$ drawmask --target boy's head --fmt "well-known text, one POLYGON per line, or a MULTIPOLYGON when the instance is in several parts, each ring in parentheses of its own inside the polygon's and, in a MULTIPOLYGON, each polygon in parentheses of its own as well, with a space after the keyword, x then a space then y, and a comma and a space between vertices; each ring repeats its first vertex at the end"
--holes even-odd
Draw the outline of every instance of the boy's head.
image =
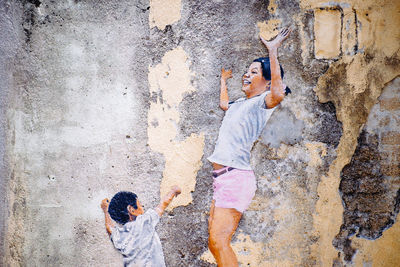
POLYGON ((131 192, 121 191, 114 195, 114 197, 112 198, 108 208, 108 211, 112 219, 120 224, 124 224, 135 219, 139 215, 143 214, 143 208, 139 202, 137 195, 131 192))

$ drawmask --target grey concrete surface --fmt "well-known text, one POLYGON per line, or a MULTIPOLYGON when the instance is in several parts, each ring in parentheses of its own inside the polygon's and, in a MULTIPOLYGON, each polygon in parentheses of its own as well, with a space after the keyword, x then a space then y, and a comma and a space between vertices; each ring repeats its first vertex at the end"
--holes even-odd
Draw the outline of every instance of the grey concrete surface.
POLYGON ((5 259, 4 255, 5 249, 5 239, 7 227, 6 223, 8 216, 8 209, 9 203, 7 197, 7 190, 8 180, 11 173, 12 165, 10 148, 12 141, 12 137, 10 134, 10 125, 7 119, 7 115, 8 108, 12 105, 9 101, 13 92, 13 78, 14 59, 19 47, 19 35, 21 31, 19 24, 19 11, 18 6, 11 2, 1 1, 0 4, 0 59, 0 238, 0 265, 5 265, 5 259))
POLYGON ((2 260, 8 266, 121 266, 122 258, 114 249, 105 231, 103 214, 99 206, 102 199, 122 190, 134 191, 146 208, 156 206, 160 200, 159 191, 166 160, 163 155, 152 150, 148 144, 148 109, 157 97, 149 93, 148 69, 160 63, 165 53, 179 46, 187 53, 193 77, 190 84, 197 90, 185 95, 179 106, 180 121, 176 126, 179 141, 193 134, 205 133, 205 144, 192 203, 166 212, 157 228, 163 246, 167 266, 216 266, 201 257, 207 252, 207 219, 212 195, 211 164, 205 159, 213 150, 224 112, 218 108, 220 67, 233 68, 233 78, 228 83, 231 100, 241 97, 241 77, 252 60, 268 54, 258 38, 257 23, 279 17, 282 26, 296 26, 289 41, 280 50, 279 59, 285 71, 285 83, 293 90, 273 115, 260 139, 253 148, 251 161, 258 179, 258 188, 254 201, 244 215, 232 242, 242 249, 240 256, 241 265, 260 266, 261 262, 285 262, 297 266, 319 266, 311 247, 318 243, 319 235, 315 231, 316 206, 320 198, 318 187, 337 156, 337 148, 343 134, 342 123, 337 120, 337 103, 320 103, 313 89, 333 61, 316 59, 313 53, 313 11, 301 9, 299 1, 281 0, 274 13, 268 9, 271 1, 181 1, 181 19, 162 30, 148 26, 150 1, 108 0, 70 0, 66 1, 36 0, 4 1, 0 1, 0 165, 0 218, 2 260))

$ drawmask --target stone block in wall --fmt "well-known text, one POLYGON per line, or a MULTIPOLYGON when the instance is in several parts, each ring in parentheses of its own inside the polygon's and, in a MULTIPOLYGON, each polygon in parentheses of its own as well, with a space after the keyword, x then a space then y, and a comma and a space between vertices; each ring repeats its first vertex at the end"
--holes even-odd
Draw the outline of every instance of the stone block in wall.
POLYGON ((338 58, 341 53, 341 27, 342 23, 340 10, 334 9, 319 9, 314 12, 314 41, 315 51, 314 51, 316 59, 331 59, 338 58))

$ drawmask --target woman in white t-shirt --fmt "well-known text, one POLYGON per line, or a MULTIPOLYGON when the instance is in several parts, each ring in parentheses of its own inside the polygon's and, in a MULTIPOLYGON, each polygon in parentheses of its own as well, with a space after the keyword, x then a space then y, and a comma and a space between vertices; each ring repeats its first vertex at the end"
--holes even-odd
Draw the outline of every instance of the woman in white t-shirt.
POLYGON ((291 30, 283 29, 272 42, 260 38, 269 51, 269 58, 260 58, 252 62, 242 79, 242 90, 247 96, 230 104, 227 91, 226 80, 232 77, 232 71, 222 69, 221 77, 220 106, 226 112, 220 129, 218 139, 213 153, 208 159, 213 165, 214 188, 213 201, 211 206, 209 222, 209 248, 216 260, 219 267, 228 267, 238 266, 237 258, 230 245, 231 238, 237 227, 243 212, 247 209, 256 191, 256 179, 250 165, 250 151, 276 106, 283 100, 285 95, 291 91, 282 83, 283 71, 278 62, 278 49, 282 43, 290 34, 291 30))

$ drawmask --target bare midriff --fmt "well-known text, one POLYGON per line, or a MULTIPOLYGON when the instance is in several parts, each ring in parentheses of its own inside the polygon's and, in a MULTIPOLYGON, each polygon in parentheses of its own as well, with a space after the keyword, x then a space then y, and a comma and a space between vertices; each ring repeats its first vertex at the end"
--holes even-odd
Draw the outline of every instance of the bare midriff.
POLYGON ((226 167, 226 166, 216 163, 213 162, 212 165, 214 170, 222 169, 222 168, 226 167))

